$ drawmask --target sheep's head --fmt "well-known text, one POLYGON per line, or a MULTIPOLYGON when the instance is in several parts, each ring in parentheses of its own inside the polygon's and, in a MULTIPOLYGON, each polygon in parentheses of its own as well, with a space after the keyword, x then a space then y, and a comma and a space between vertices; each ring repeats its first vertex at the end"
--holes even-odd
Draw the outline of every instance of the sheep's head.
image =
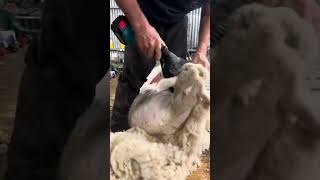
POLYGON ((181 71, 179 74, 177 78, 178 82, 188 83, 189 82, 199 82, 203 83, 207 80, 208 76, 208 72, 207 71, 202 65, 198 64, 190 63, 185 63, 181 69, 181 71))
POLYGON ((205 91, 205 83, 208 78, 209 74, 207 70, 202 65, 198 64, 190 63, 185 63, 182 68, 177 78, 177 79, 176 83, 174 87, 174 93, 177 101, 181 101, 185 104, 189 104, 191 106, 196 103, 197 103, 197 100, 206 99, 204 100, 209 101, 209 99, 206 94, 205 91))
POLYGON ((202 65, 198 64, 191 63, 187 63, 185 64, 184 64, 178 76, 177 77, 177 81, 175 87, 175 89, 179 89, 184 90, 186 95, 190 92, 192 91, 192 89, 204 86, 206 81, 208 77, 208 73, 207 71, 202 65))
POLYGON ((270 78, 276 78, 287 77, 302 70, 306 62, 311 60, 315 54, 315 34, 311 26, 304 20, 292 9, 285 7, 269 7, 253 3, 242 7, 235 12, 229 19, 229 28, 221 42, 217 47, 215 57, 216 62, 214 67, 213 67, 216 97, 223 97, 228 94, 232 94, 244 85, 257 79, 263 79, 268 76, 270 78))

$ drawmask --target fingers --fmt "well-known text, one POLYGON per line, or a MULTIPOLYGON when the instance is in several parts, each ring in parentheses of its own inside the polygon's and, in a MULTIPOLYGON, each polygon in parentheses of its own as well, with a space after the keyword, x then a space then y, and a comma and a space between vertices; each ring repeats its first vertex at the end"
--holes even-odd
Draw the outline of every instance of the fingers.
POLYGON ((156 30, 151 26, 147 26, 144 28, 140 30, 142 31, 140 31, 135 34, 136 36, 137 45, 140 52, 141 53, 147 57, 145 58, 155 58, 158 60, 160 60, 161 56, 161 48, 166 45, 156 30))
POLYGON ((163 40, 162 40, 160 36, 159 36, 157 37, 156 38, 156 39, 151 45, 152 48, 148 51, 148 54, 149 58, 153 58, 153 56, 156 60, 160 60, 162 52, 161 54, 161 49, 163 46, 167 46, 166 45, 163 40))
POLYGON ((205 67, 210 73, 210 64, 207 60, 203 60, 205 61, 198 62, 204 66, 202 67, 205 67))
POLYGON ((204 67, 210 72, 210 63, 208 61, 204 67))
POLYGON ((154 55, 155 48, 153 44, 150 44, 147 48, 146 52, 145 53, 147 57, 148 58, 152 58, 154 55))
POLYGON ((161 49, 163 47, 167 47, 166 43, 160 38, 161 42, 161 49))
POLYGON ((193 63, 198 64, 200 64, 204 67, 209 71, 210 71, 210 63, 209 63, 207 58, 206 55, 197 53, 195 54, 194 55, 192 59, 193 63))
POLYGON ((161 42, 160 42, 156 44, 155 52, 155 56, 156 60, 160 60, 161 56, 161 50, 162 46, 161 42))
POLYGON ((145 44, 143 44, 145 43, 141 41, 137 41, 137 45, 139 52, 145 55, 147 54, 144 50, 147 48, 145 47, 149 47, 145 44))
POLYGON ((141 53, 143 54, 148 58, 156 58, 156 60, 160 60, 161 56, 161 49, 165 44, 159 36, 159 39, 155 39, 148 42, 144 42, 143 44, 139 43, 141 44, 138 43, 138 48, 139 48, 141 53))

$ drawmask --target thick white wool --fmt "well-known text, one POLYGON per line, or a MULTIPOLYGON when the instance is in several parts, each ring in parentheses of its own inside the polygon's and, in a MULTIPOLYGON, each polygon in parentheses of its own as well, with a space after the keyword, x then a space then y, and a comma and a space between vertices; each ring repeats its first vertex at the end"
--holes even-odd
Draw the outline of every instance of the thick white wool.
POLYGON ((190 114, 183 124, 172 134, 151 135, 139 127, 134 127, 124 132, 110 133, 110 179, 117 180, 134 180, 138 179, 151 180, 184 180, 199 164, 199 158, 203 151, 209 149, 210 141, 210 130, 209 126, 210 116, 210 102, 205 102, 199 98, 197 102, 190 112, 190 114))
POLYGON ((199 157, 204 150, 209 149, 210 135, 202 124, 201 135, 198 137, 191 139, 187 137, 193 133, 186 133, 187 129, 176 137, 166 137, 168 142, 164 142, 165 140, 161 137, 156 137, 148 135, 145 131, 137 127, 131 128, 130 130, 123 132, 111 133, 110 136, 110 173, 111 179, 118 180, 135 180, 141 177, 145 180, 183 180, 196 168, 199 163, 199 157), (178 138, 181 142, 180 147, 177 143, 173 144, 169 141, 176 141, 178 138))
POLYGON ((147 180, 158 179, 160 180, 165 179, 182 179, 186 176, 188 171, 187 166, 183 163, 185 163, 187 159, 187 155, 178 146, 174 146, 170 144, 158 143, 147 138, 145 133, 138 133, 133 131, 144 131, 140 129, 131 129, 131 132, 127 132, 117 133, 113 136, 112 148, 111 157, 111 174, 112 178, 117 179, 139 179, 139 177, 144 177, 142 178, 147 180))

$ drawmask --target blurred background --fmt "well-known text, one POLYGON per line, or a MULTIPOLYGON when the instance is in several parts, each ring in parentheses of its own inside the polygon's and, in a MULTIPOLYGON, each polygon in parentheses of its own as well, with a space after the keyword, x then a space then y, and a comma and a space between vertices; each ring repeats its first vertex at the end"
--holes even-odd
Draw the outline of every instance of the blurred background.
POLYGON ((28 45, 34 36, 38 36, 40 27, 40 18, 42 2, 41 0, 0 0, 0 179, 4 178, 3 176, 6 171, 6 154, 8 145, 13 127, 16 107, 17 93, 20 80, 24 67, 24 58, 28 45))

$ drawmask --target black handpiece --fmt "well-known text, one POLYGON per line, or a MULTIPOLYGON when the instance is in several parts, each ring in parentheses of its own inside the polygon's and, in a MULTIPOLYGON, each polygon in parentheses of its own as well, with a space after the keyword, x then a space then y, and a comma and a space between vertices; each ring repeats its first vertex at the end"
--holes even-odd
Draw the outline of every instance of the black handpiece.
POLYGON ((169 51, 167 47, 162 47, 162 50, 161 48, 162 53, 160 61, 163 74, 164 78, 169 78, 178 75, 180 71, 182 66, 186 63, 187 63, 187 60, 179 57, 177 56, 173 53, 169 51))

